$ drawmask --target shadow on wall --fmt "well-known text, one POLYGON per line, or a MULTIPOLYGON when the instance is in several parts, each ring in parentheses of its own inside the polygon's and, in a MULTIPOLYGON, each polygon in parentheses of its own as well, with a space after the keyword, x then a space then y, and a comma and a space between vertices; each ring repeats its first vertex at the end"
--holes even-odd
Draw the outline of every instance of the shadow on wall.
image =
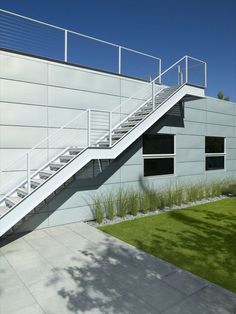
MULTIPOLYGON (((50 196, 20 223, 18 231, 23 230, 32 230, 36 228, 52 215, 60 207, 76 193, 79 191, 97 190, 140 149, 142 148, 142 137, 136 140, 136 141, 114 160, 93 160, 90 162, 73 176, 64 186, 62 186, 50 196), (34 213, 41 214, 36 217, 34 213)), ((152 126, 146 133, 158 133, 164 126, 175 127, 184 127, 184 112, 182 104, 177 104, 163 117, 152 126)), ((121 181, 119 185, 123 185, 121 181)))

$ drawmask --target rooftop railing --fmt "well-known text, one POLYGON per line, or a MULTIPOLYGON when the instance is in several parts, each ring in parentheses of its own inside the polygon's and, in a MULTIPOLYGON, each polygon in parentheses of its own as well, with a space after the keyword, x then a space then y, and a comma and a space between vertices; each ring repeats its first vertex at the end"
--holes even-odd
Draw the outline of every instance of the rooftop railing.
POLYGON ((0 48, 12 49, 20 52, 33 54, 38 56, 51 58, 57 60, 88 66, 114 72, 120 74, 128 75, 148 79, 153 78, 161 74, 161 59, 155 56, 107 41, 103 40, 61 27, 8 11, 0 9, 0 48), (141 58, 138 61, 137 57, 141 58), (130 66, 133 62, 133 67, 130 66), (148 68, 148 73, 145 73, 148 68))

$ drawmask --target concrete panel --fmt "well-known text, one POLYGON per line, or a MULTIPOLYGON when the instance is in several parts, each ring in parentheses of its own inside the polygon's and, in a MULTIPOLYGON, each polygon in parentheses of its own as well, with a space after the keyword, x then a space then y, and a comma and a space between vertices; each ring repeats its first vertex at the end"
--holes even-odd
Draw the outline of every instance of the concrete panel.
POLYGON ((30 82, 47 84, 47 70, 48 64, 35 60, 23 57, 24 56, 17 56, 1 53, 0 56, 0 71, 1 77, 9 79, 24 81, 30 82))
POLYGON ((121 180, 122 184, 124 182, 137 181, 143 178, 144 173, 143 172, 143 166, 137 165, 124 165, 121 169, 121 180))
POLYGON ((61 131, 57 132, 54 135, 55 129, 49 129, 48 135, 51 137, 48 139, 48 143, 49 147, 54 148, 65 148, 69 146, 73 146, 84 147, 87 145, 87 132, 86 130, 78 129, 62 129, 61 131))
POLYGON ((15 125, 23 126, 47 127, 47 107, 29 105, 25 105, 12 103, 8 103, 0 102, 0 124, 11 126, 9 125, 17 126, 15 125))
POLYGON ((203 174, 205 170, 205 161, 197 161, 195 162, 190 162, 176 163, 176 176, 193 175, 198 174, 196 175, 203 174))
POLYGON ((2 149, 1 147, 0 152, 0 171, 7 168, 9 166, 14 162, 20 158, 25 155, 28 150, 26 149, 2 149))
POLYGON ((203 110, 198 109, 186 108, 184 114, 185 121, 189 121, 205 123, 206 122, 207 112, 203 110))
POLYGON ((62 87, 73 88, 88 91, 99 92, 117 95, 120 95, 120 82, 119 78, 114 76, 103 73, 70 67, 66 67, 58 65, 54 65, 50 64, 49 67, 49 85, 61 86, 62 87))
POLYGON ((232 148, 230 149, 236 148, 236 138, 234 137, 227 137, 226 142, 226 148, 228 151, 228 148, 232 148))
POLYGON ((205 135, 206 133, 206 124, 204 123, 200 123, 194 122, 184 121, 184 128, 180 128, 174 127, 171 128, 171 132, 175 134, 179 134, 198 135, 205 135))
POLYGON ((184 148, 197 149, 203 149, 205 146, 205 136, 191 135, 187 135, 177 134, 176 137, 176 149, 184 148))
POLYGON ((233 171, 234 169, 234 160, 231 160, 226 158, 225 161, 225 170, 228 171, 233 171))
POLYGON ((230 176, 230 173, 224 170, 215 170, 211 171, 206 171, 207 180, 210 182, 211 181, 216 181, 224 179, 230 176))
POLYGON ((107 110, 111 110, 116 107, 120 104, 120 97, 110 95, 74 90, 64 89, 66 88, 48 87, 48 105, 56 107, 72 108, 79 109, 89 109, 87 108, 94 109, 107 110))
POLYGON ((196 148, 198 149, 177 149, 176 154, 176 162, 184 162, 197 161, 201 161, 205 159, 205 149, 201 148, 196 148))
POLYGON ((70 223, 74 222, 81 221, 91 220, 93 217, 93 215, 89 207, 86 206, 84 207, 71 208, 69 209, 56 211, 54 212, 49 216, 48 223, 49 226, 53 226, 58 225, 70 223))
POLYGON ((224 113, 207 112, 207 123, 212 124, 216 124, 228 126, 234 126, 234 116, 230 115, 222 114, 224 113))
POLYGON ((121 95, 124 96, 128 97, 135 96, 136 99, 136 95, 138 96, 137 98, 142 99, 146 99, 146 95, 149 95, 148 99, 152 94, 152 90, 150 85, 149 87, 149 82, 144 82, 128 79, 122 78, 121 81, 121 95))
POLYGON ((210 98, 210 97, 206 99, 206 110, 214 112, 216 112, 231 115, 235 114, 234 113, 234 110, 235 104, 232 103, 227 101, 221 100, 214 98, 210 98))
POLYGON ((47 136, 47 129, 45 128, 29 127, 18 127, 0 126, 0 138, 1 148, 28 148, 28 149, 32 147, 38 143, 47 136))
POLYGON ((189 174, 189 175, 182 176, 176 177, 176 181, 178 185, 189 185, 197 183, 205 183, 206 179, 206 174, 204 173, 202 174, 195 174, 194 176, 189 174))
POLYGON ((228 145, 226 146, 226 158, 229 160, 236 160, 236 149, 234 148, 227 148, 228 147, 232 147, 228 145))
POLYGON ((62 108, 57 108, 49 107, 48 110, 48 127, 56 127, 58 128, 68 123, 70 127, 77 127, 84 128, 86 125, 86 121, 85 117, 86 115, 83 110, 68 109, 62 108), (71 122, 71 123, 68 122, 72 121, 71 122))
POLYGON ((185 109, 190 108, 202 110, 206 110, 206 99, 197 99, 199 100, 195 100, 189 101, 184 103, 185 109))
POLYGON ((1 78, 0 101, 20 103, 31 104, 45 105, 47 102, 47 86, 16 81, 10 81, 2 79, 1 78))
POLYGON ((230 126, 215 125, 211 124, 207 124, 206 127, 206 135, 211 136, 228 137, 233 137, 234 135, 234 127, 230 126))

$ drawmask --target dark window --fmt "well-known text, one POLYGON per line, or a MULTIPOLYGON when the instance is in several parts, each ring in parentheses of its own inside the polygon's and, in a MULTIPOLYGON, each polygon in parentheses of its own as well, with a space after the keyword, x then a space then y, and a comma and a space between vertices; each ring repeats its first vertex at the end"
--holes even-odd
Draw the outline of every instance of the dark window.
POLYGON ((149 134, 145 134, 143 137, 143 154, 174 154, 174 135, 162 134, 153 135, 149 134))
POLYGON ((144 176, 162 175, 169 174, 173 174, 174 172, 174 158, 155 158, 151 159, 147 158, 148 159, 144 159, 144 176))
POLYGON ((224 153, 224 138, 222 137, 206 137, 205 140, 205 153, 224 153))
POLYGON ((206 157, 206 170, 215 170, 224 169, 224 156, 217 156, 213 157, 206 157))

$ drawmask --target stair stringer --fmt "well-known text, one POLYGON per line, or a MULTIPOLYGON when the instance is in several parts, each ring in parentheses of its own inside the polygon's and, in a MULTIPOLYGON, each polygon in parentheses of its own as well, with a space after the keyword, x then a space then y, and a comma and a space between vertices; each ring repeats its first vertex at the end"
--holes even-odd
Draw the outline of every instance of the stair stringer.
POLYGON ((117 157, 137 139, 157 121, 179 101, 186 95, 191 95, 197 97, 204 97, 204 90, 200 88, 188 85, 184 85, 179 89, 159 107, 157 108, 126 134, 126 136, 117 141, 114 146, 107 148, 93 147, 89 147, 85 149, 74 159, 59 170, 55 175, 51 177, 31 193, 4 215, 0 218, 0 236, 1 236, 10 229, 50 195, 82 168, 90 161, 94 159, 114 159, 117 157))

